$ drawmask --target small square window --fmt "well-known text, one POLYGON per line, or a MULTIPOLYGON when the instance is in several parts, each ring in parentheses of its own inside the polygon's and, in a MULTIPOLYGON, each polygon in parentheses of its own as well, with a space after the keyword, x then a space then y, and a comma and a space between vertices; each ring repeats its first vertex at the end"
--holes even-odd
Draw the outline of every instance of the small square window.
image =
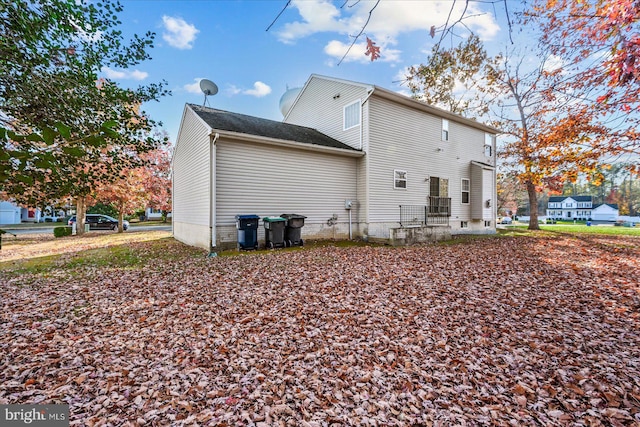
POLYGON ((449 139, 449 121, 445 119, 442 119, 442 140, 444 141, 448 141, 449 139))
POLYGON ((402 170, 394 170, 394 189, 406 189, 407 187, 407 172, 402 170))
POLYGON ((492 222, 490 221, 484 221, 484 225, 487 229, 488 228, 492 226, 492 222))
POLYGON ((461 221, 460 228, 464 229, 468 228, 468 221, 461 221))

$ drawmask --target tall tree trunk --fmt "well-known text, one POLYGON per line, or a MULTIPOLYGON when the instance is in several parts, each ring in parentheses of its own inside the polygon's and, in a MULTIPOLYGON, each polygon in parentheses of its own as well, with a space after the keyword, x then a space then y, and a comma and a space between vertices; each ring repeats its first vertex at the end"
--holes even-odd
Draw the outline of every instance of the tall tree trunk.
POLYGON ((119 210, 118 218, 119 222, 118 227, 118 233, 123 233, 124 231, 123 225, 124 215, 124 206, 119 206, 120 209, 119 210))
POLYGON ((537 194, 535 186, 531 180, 526 180, 526 187, 529 199, 530 213, 530 219, 528 229, 531 230, 539 230, 538 211, 538 205, 537 194))
POLYGON ((85 225, 86 207, 86 196, 77 196, 76 215, 76 235, 83 235, 85 231, 84 229, 85 225))

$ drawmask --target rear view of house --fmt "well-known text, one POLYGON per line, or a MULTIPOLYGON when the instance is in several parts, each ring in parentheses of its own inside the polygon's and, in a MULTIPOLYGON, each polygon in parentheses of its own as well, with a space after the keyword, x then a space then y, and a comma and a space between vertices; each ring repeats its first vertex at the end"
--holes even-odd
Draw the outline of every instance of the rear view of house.
POLYGON ((350 236, 370 240, 405 242, 448 236, 453 233, 495 233, 495 129, 419 102, 379 87, 327 77, 312 75, 301 90, 287 94, 283 123, 189 104, 184 111, 173 160, 173 218, 174 236, 183 242, 206 248, 236 246, 235 215, 253 213, 262 217, 296 212, 307 217, 303 230, 305 238, 346 238, 350 236))

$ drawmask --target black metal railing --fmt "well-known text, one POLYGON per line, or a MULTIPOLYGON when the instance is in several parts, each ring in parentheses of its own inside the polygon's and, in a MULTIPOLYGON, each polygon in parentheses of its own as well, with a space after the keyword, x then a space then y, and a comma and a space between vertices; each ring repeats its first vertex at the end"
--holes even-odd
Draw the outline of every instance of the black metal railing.
POLYGON ((431 225, 449 225, 449 218, 451 215, 451 198, 428 196, 428 205, 400 205, 400 224, 402 227, 431 225))

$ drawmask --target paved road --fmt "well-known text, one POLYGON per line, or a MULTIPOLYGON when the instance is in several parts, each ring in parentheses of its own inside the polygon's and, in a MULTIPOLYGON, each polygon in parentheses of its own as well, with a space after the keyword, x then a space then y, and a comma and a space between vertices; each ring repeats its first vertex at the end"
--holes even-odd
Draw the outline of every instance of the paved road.
MULTIPOLYGON (((9 228, 12 226, 3 226, 2 229, 9 232, 17 235, 32 234, 53 234, 53 227, 50 228, 46 227, 20 228, 9 228)), ((161 226, 135 226, 130 228, 127 232, 143 231, 158 230, 167 231, 171 231, 171 225, 163 225, 161 226)), ((109 230, 104 232, 110 232, 109 230)))

